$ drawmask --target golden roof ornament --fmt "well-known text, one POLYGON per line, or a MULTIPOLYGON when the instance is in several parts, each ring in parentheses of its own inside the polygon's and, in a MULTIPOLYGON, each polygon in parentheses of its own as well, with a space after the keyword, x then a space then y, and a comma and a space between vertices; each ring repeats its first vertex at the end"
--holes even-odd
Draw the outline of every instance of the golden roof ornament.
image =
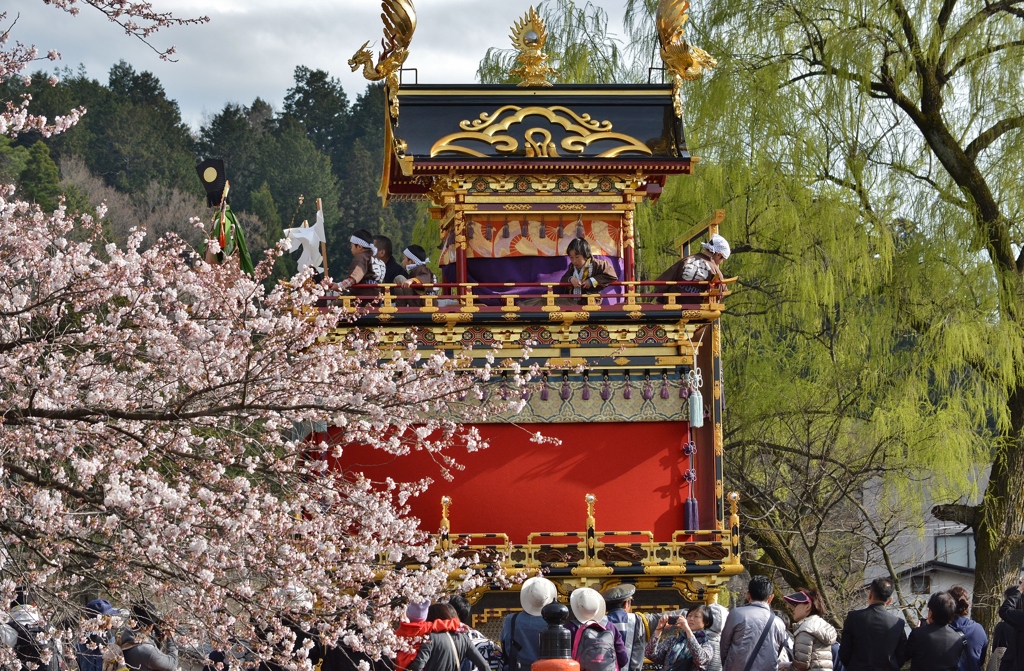
POLYGON ((678 118, 682 116, 680 93, 683 81, 692 81, 701 78, 704 72, 717 67, 717 61, 702 49, 689 45, 685 38, 684 31, 688 18, 689 0, 660 0, 656 14, 656 23, 661 49, 661 58, 674 78, 675 98, 675 111, 678 118))
POLYGON ((520 87, 549 87, 553 84, 547 80, 549 76, 558 77, 558 72, 546 64, 547 56, 543 51, 548 36, 545 24, 532 5, 527 13, 514 24, 510 37, 514 47, 519 53, 516 60, 517 66, 510 71, 511 75, 520 77, 522 81, 517 85, 520 87))
POLYGON ((384 36, 382 42, 382 50, 375 65, 373 65, 373 54, 369 47, 371 42, 366 42, 347 63, 354 73, 362 65, 364 78, 370 81, 386 80, 392 117, 398 117, 398 104, 397 93, 399 86, 398 72, 404 64, 409 54, 408 50, 416 27, 416 12, 412 0, 381 0, 382 13, 381 17, 384 24, 384 36))

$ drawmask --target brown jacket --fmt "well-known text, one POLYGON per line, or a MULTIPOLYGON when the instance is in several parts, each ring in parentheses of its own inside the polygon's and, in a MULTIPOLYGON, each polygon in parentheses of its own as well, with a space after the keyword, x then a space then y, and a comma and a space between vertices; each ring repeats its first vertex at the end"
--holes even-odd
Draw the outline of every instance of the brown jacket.
MULTIPOLYGON (((592 257, 584 268, 582 294, 598 293, 604 288, 618 280, 615 269, 608 260, 592 257)), ((561 283, 570 283, 575 269, 571 264, 560 280, 561 283)), ((570 286, 558 286, 555 293, 572 294, 574 288, 570 286)))
MULTIPOLYGON (((355 284, 378 283, 383 278, 377 278, 373 269, 373 256, 369 250, 364 250, 355 255, 350 265, 348 274, 346 281, 350 284, 355 284)), ((368 287, 364 288, 353 289, 351 294, 361 296, 376 296, 380 291, 376 288, 372 288, 368 287)))
POLYGON ((710 274, 706 277, 694 277, 691 281, 706 281, 710 282, 716 279, 720 282, 725 279, 721 270, 710 256, 704 252, 686 257, 675 263, 667 270, 657 277, 657 281, 684 281, 683 276, 685 266, 690 259, 699 260, 706 267, 710 274))

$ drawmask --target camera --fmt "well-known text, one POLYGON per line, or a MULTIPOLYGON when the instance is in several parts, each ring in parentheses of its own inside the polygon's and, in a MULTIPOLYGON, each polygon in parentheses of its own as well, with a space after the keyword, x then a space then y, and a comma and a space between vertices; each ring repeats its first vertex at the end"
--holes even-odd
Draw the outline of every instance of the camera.
POLYGON ((668 617, 667 621, 668 625, 672 626, 677 624, 679 617, 678 615, 672 615, 668 617))

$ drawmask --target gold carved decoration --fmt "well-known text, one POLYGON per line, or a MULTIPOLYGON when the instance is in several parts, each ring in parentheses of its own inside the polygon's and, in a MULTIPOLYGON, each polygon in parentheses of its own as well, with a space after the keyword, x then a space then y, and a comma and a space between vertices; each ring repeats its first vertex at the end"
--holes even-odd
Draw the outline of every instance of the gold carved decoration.
POLYGON ((527 211, 532 210, 533 205, 529 204, 507 204, 503 206, 503 209, 510 211, 527 211))
POLYGON ((468 313, 434 313, 431 315, 432 321, 440 323, 451 323, 468 322, 472 321, 472 314, 468 313))
MULTIPOLYGON (((614 132, 611 121, 596 121, 588 114, 579 114, 563 106, 551 107, 504 105, 493 113, 481 113, 479 119, 462 121, 459 125, 463 131, 442 137, 431 148, 431 158, 447 151, 479 158, 487 158, 484 153, 453 143, 462 140, 480 141, 495 147, 499 153, 510 154, 519 151, 520 141, 505 132, 513 125, 518 124, 528 117, 539 116, 564 128, 567 134, 559 144, 564 151, 581 155, 591 143, 612 140, 622 144, 600 154, 598 158, 613 158, 627 152, 634 151, 647 155, 653 155, 651 149, 641 141, 629 135, 614 132)), ((524 132, 525 156, 545 158, 560 156, 549 131, 541 128, 530 128, 524 132)))
POLYGON ((369 49, 370 41, 366 42, 347 63, 354 73, 362 65, 364 78, 370 81, 386 80, 391 116, 397 119, 399 111, 397 92, 399 88, 398 72, 408 57, 408 51, 416 26, 416 13, 412 0, 381 0, 382 18, 384 25, 384 36, 382 42, 382 50, 374 66, 373 52, 369 49))
POLYGON ((547 38, 547 32, 545 24, 532 5, 527 14, 514 24, 510 38, 515 49, 519 52, 516 60, 517 66, 510 71, 511 75, 522 79, 518 86, 523 87, 550 87, 549 76, 558 76, 558 72, 546 64, 547 56, 543 51, 547 38))
POLYGON ((672 73, 674 81, 674 107, 677 118, 682 118, 682 104, 680 94, 683 81, 691 81, 699 79, 705 71, 709 71, 717 66, 717 61, 703 50, 688 44, 684 34, 685 25, 688 20, 689 0, 660 0, 656 13, 656 23, 661 49, 660 54, 668 70, 672 73))
POLYGON ((560 204, 557 209, 565 211, 570 211, 585 210, 587 205, 579 204, 560 204))

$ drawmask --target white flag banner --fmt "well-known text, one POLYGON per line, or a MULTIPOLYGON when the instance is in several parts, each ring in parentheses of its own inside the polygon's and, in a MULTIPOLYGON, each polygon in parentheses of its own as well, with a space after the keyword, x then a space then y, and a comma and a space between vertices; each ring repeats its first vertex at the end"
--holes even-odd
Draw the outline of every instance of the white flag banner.
POLYGON ((298 264, 298 271, 302 272, 307 266, 313 266, 317 272, 323 272, 322 264, 323 260, 320 244, 326 241, 324 226, 324 220, 322 212, 318 211, 316 217, 316 222, 313 227, 284 229, 285 238, 290 242, 290 253, 302 249, 298 264))

